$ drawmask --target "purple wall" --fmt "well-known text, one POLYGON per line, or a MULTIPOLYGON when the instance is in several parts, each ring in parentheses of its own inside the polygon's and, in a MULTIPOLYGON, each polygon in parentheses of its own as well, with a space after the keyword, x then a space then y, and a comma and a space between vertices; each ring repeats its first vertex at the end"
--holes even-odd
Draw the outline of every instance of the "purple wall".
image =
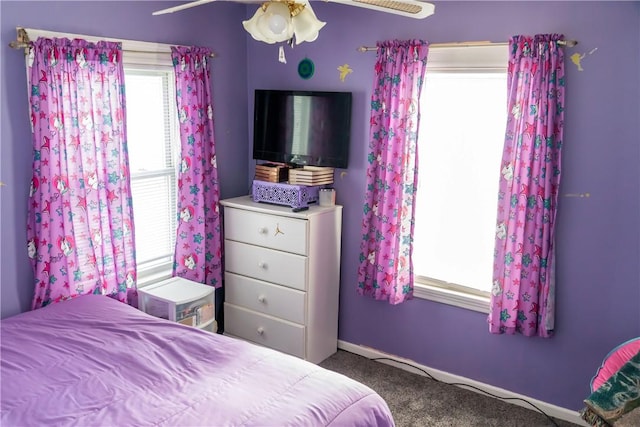
POLYGON ((95 2, 45 3, 48 10, 38 11, 42 3, 0 1, 1 27, 0 95, 1 101, 0 180, 7 184, 0 188, 0 239, 2 318, 27 309, 31 298, 32 277, 24 246, 25 221, 31 149, 22 54, 7 47, 19 26, 153 41, 211 46, 219 55, 213 65, 216 135, 223 198, 246 193, 253 166, 250 150, 253 89, 258 88, 343 90, 355 93, 350 168, 336 177, 337 199, 344 207, 340 339, 404 357, 432 367, 481 381, 567 408, 580 409, 591 377, 604 355, 617 344, 640 333, 640 6, 639 2, 436 2, 436 14, 425 20, 412 20, 352 7, 316 2, 312 5, 319 18, 328 22, 317 41, 286 49, 287 65, 277 61, 277 48, 247 39, 239 22, 253 13, 254 8, 222 2, 163 17, 150 17, 150 12, 172 4, 165 2, 95 2), (549 339, 489 335, 484 314, 418 299, 396 306, 356 296, 355 288, 367 149, 369 105, 375 53, 357 53, 358 45, 374 46, 377 40, 400 38, 423 38, 431 42, 479 40, 506 41, 511 35, 560 32, 581 43, 566 53, 598 51, 584 58, 582 73, 567 59, 567 95, 562 194, 590 192, 591 198, 562 198, 558 217, 557 334, 549 339), (300 80, 296 71, 298 62, 306 56, 316 62, 315 75, 309 80, 300 80), (354 71, 341 83, 336 68, 347 62, 354 71))
POLYGON ((174 44, 208 46, 219 56, 212 61, 212 83, 213 87, 215 132, 221 193, 224 198, 247 193, 246 177, 248 149, 246 135, 247 94, 246 89, 246 52, 245 33, 241 23, 246 13, 245 6, 227 2, 204 6, 179 13, 152 17, 151 12, 173 5, 167 2, 134 1, 124 2, 104 1, 74 2, 35 2, 1 1, 0 6, 1 17, 0 26, 0 87, 1 101, 0 180, 6 184, 0 188, 1 317, 5 317, 29 309, 33 293, 33 277, 25 249, 27 197, 31 171, 31 140, 29 124, 24 57, 21 51, 9 48, 8 43, 16 38, 16 26, 91 35, 174 44))
POLYGON ((339 339, 418 361, 422 364, 517 392, 566 408, 579 409, 588 393, 590 379, 604 356, 613 346, 640 334, 640 130, 639 126, 640 72, 640 2, 436 2, 436 14, 424 20, 413 20, 341 5, 313 2, 317 17, 328 22, 315 42, 286 49, 288 64, 277 62, 277 48, 254 42, 248 43, 248 73, 249 105, 254 88, 343 90, 354 92, 353 126, 349 168, 344 176, 336 178, 337 202, 344 205, 342 273, 339 339), (422 38, 433 43, 476 40, 507 41, 512 34, 564 33, 567 38, 580 40, 577 48, 567 49, 565 136, 561 193, 591 193, 591 198, 561 198, 558 219, 557 252, 557 334, 549 339, 489 335, 485 314, 419 299, 395 306, 355 295, 367 150, 369 103, 375 52, 360 53, 355 50, 360 45, 375 46, 376 40, 422 38), (315 62, 315 74, 309 81, 297 77, 297 63, 306 56, 315 62), (581 61, 584 69, 581 73, 568 57, 575 52, 586 53, 599 48, 581 61), (337 67, 347 62, 353 70, 344 83, 339 82, 337 67))

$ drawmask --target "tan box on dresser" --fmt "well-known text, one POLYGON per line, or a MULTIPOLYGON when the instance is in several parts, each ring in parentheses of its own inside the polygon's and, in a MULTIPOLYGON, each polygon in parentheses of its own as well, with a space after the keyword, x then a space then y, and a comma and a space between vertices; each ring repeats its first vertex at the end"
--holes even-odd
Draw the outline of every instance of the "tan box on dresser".
POLYGON ((291 207, 252 202, 250 195, 221 201, 224 209, 225 261, 225 333, 318 363, 337 351, 338 313, 340 269, 342 206, 321 207, 313 205, 303 212, 292 212, 291 207))

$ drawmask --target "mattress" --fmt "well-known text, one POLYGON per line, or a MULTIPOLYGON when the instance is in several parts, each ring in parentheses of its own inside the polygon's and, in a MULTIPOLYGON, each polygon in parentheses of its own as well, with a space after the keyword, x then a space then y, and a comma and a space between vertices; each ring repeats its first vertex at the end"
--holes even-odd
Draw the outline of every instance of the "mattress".
POLYGON ((1 396, 0 423, 3 427, 32 425, 133 426, 394 426, 393 418, 385 401, 370 388, 347 377, 294 357, 239 340, 153 317, 107 296, 87 295, 4 319, 1 323, 1 396))

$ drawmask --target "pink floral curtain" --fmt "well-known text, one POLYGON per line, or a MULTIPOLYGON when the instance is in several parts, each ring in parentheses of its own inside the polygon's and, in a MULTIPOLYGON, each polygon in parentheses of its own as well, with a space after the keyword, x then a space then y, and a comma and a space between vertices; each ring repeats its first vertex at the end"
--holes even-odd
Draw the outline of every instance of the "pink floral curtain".
POLYGON ((214 138, 213 113, 210 87, 210 73, 208 65, 210 52, 207 48, 191 47, 172 47, 172 56, 176 77, 177 99, 181 145, 181 157, 178 184, 178 222, 174 268, 174 274, 184 278, 218 287, 222 284, 222 246, 219 204, 219 189, 214 138))
POLYGON ((515 36, 510 40, 510 55, 508 69, 508 118, 504 150, 501 167, 492 295, 488 320, 491 333, 520 333, 527 336, 551 337, 554 329, 555 261, 554 239, 556 228, 556 214, 561 172, 561 149, 563 140, 564 108, 564 54, 557 42, 564 37, 555 35, 515 36))
POLYGON ((367 174, 367 185, 363 210, 361 253, 358 271, 358 294, 371 296, 378 300, 388 300, 390 304, 397 304, 413 297, 413 271, 411 258, 415 207, 414 202, 417 185, 417 132, 419 121, 419 102, 427 60, 428 43, 418 40, 405 41, 386 41, 377 43, 377 57, 371 106, 370 135, 367 174))
POLYGON ((135 290, 134 234, 125 125, 124 77, 120 44, 110 42, 90 43, 84 40, 52 39, 40 38, 30 44, 28 67, 29 99, 33 141, 33 172, 28 205, 27 250, 34 270, 35 288, 32 309, 84 294, 106 294, 126 303, 128 290, 135 290))

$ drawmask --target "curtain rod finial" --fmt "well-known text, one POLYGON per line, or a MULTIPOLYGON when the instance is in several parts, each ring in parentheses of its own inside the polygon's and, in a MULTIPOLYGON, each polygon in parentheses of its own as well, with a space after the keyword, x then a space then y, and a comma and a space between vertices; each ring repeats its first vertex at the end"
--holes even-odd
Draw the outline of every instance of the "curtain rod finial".
POLYGON ((16 49, 24 49, 26 55, 28 54, 29 44, 30 41, 27 33, 25 29, 21 27, 17 27, 16 30, 17 33, 16 40, 9 43, 9 47, 16 49))
POLYGON ((573 47, 577 45, 578 43, 578 41, 574 40, 563 40, 563 42, 562 44, 567 47, 573 47))

